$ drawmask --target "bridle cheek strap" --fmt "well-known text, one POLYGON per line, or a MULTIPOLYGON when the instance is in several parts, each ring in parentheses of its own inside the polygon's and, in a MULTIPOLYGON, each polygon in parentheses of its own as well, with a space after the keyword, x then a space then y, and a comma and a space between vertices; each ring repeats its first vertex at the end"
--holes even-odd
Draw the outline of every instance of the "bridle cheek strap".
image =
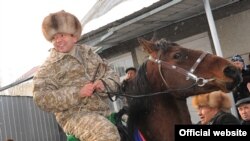
MULTIPOLYGON (((184 74, 186 76, 186 80, 189 80, 190 78, 194 80, 197 85, 201 87, 205 85, 207 83, 214 80, 213 78, 209 79, 206 79, 201 77, 197 77, 194 73, 196 69, 198 66, 206 56, 208 54, 207 52, 203 52, 200 56, 196 61, 189 71, 186 70, 177 66, 170 64, 168 62, 160 60, 161 59, 154 59, 154 58, 150 56, 149 59, 149 60, 154 62, 158 64, 158 67, 160 75, 165 85, 168 87, 168 85, 166 81, 163 76, 161 69, 162 66, 160 65, 164 64, 165 66, 166 67, 170 69, 174 69, 178 72, 184 74)), ((160 55, 162 51, 160 49, 158 53, 158 58, 160 58, 160 55)))
POLYGON ((193 74, 197 67, 206 56, 208 53, 207 52, 203 52, 200 57, 196 60, 195 64, 191 67, 190 72, 191 73, 193 74))
MULTIPOLYGON (((208 54, 207 52, 203 52, 200 57, 196 60, 195 64, 192 66, 190 70, 190 74, 188 74, 192 77, 195 77, 193 76, 195 71, 198 66, 207 55, 208 54)), ((202 77, 199 77, 195 76, 196 80, 195 80, 198 86, 202 87, 203 86, 207 83, 211 81, 216 80, 214 78, 206 79, 202 77)), ((190 77, 187 77, 187 81, 189 78, 190 77)))

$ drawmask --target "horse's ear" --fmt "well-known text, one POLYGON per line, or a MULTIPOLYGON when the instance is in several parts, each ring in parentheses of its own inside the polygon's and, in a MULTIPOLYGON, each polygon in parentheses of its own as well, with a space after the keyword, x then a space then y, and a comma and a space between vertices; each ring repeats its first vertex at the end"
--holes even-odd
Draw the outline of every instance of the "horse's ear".
POLYGON ((143 47, 144 50, 149 54, 153 53, 154 51, 155 53, 154 49, 155 51, 154 46, 154 42, 145 40, 145 39, 140 37, 139 39, 138 37, 138 41, 141 47, 143 47))
POLYGON ((150 41, 155 42, 157 41, 157 34, 158 33, 154 32, 152 37, 150 41))

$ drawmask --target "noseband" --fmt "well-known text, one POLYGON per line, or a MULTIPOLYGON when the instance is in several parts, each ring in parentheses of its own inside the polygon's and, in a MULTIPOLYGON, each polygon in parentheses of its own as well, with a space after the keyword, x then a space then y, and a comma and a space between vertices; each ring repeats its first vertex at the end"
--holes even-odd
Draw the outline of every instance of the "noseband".
POLYGON ((198 76, 194 74, 194 72, 198 66, 206 56, 208 54, 207 52, 203 52, 190 69, 189 71, 186 70, 182 68, 175 65, 173 65, 165 61, 160 60, 160 55, 162 51, 160 50, 158 53, 158 59, 154 59, 154 58, 150 56, 149 59, 149 60, 154 62, 158 64, 158 67, 160 75, 165 85, 168 87, 168 85, 162 74, 162 64, 164 64, 167 68, 175 70, 180 73, 185 75, 186 76, 186 80, 193 79, 198 86, 201 87, 205 85, 207 83, 214 80, 214 78, 208 79, 206 79, 202 77, 198 77, 198 76))

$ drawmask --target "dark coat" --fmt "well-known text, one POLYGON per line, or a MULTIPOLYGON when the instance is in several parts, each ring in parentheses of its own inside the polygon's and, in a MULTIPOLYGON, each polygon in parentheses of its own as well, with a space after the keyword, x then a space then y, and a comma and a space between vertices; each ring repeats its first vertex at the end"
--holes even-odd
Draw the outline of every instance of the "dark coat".
POLYGON ((250 121, 247 121, 241 120, 241 125, 250 125, 250 121))
POLYGON ((123 80, 121 86, 122 91, 125 92, 126 90, 127 85, 128 87, 128 80, 123 80))
POLYGON ((240 122, 235 116, 230 113, 225 112, 221 111, 217 113, 211 120, 208 124, 209 125, 240 125, 240 122))
MULTIPOLYGON (((230 113, 225 112, 221 111, 219 112, 209 121, 207 125, 240 125, 240 120, 238 120, 235 116, 230 113)), ((200 122, 197 123, 200 124, 200 122)))

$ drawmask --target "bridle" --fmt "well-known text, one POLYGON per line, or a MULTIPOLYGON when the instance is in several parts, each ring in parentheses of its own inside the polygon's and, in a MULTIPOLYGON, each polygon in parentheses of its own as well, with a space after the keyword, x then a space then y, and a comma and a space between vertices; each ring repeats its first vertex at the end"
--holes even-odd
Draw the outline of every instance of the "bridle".
POLYGON ((162 52, 161 49, 160 49, 157 56, 158 56, 157 59, 155 59, 151 56, 150 55, 149 60, 154 62, 158 64, 158 68, 161 78, 166 86, 167 88, 168 86, 168 85, 164 77, 163 78, 162 69, 162 65, 170 69, 176 70, 176 72, 178 72, 186 76, 186 80, 193 79, 198 86, 201 87, 205 85, 207 83, 214 80, 214 78, 206 79, 202 77, 198 77, 198 76, 194 74, 195 71, 198 66, 207 55, 208 54, 207 52, 203 52, 190 69, 189 71, 186 70, 182 68, 175 65, 173 65, 165 61, 163 61, 159 59, 161 55, 162 52))
POLYGON ((191 86, 179 89, 169 89, 165 91, 159 92, 151 93, 136 95, 126 94, 123 92, 122 91, 119 84, 114 80, 110 78, 112 80, 118 85, 119 89, 119 91, 117 92, 113 92, 106 83, 106 82, 101 79, 100 79, 103 83, 105 87, 106 91, 105 93, 107 93, 111 101, 116 101, 114 100, 113 100, 111 95, 119 96, 123 96, 133 98, 139 98, 153 96, 157 95, 162 94, 168 93, 174 91, 181 91, 186 90, 196 85, 200 87, 202 87, 207 83, 216 79, 212 78, 208 79, 202 77, 198 77, 198 76, 194 74, 195 71, 198 66, 204 59, 207 55, 208 54, 207 52, 203 52, 200 56, 195 62, 193 66, 191 67, 189 71, 175 65, 173 65, 167 62, 160 59, 161 53, 162 53, 161 48, 158 52, 157 59, 154 58, 150 56, 148 59, 148 60, 158 64, 158 68, 161 78, 166 86, 167 88, 168 86, 168 85, 162 73, 162 65, 165 65, 163 66, 176 71, 186 76, 186 80, 192 79, 194 82, 191 86))

